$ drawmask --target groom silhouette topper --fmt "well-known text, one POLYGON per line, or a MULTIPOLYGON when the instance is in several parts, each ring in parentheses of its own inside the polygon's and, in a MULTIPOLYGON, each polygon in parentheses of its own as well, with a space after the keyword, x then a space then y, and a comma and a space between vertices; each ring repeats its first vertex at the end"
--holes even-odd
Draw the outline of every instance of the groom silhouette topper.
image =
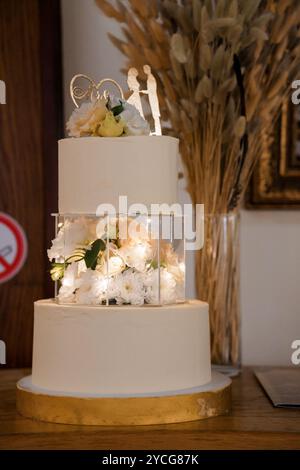
POLYGON ((128 70, 127 82, 129 89, 132 93, 128 99, 127 102, 135 106, 138 110, 144 119, 144 114, 142 106, 141 94, 147 95, 148 97, 150 107, 154 122, 155 128, 155 132, 152 134, 158 135, 162 134, 161 128, 159 103, 157 93, 157 85, 156 80, 153 74, 149 65, 144 65, 143 70, 147 77, 147 86, 146 90, 141 90, 140 85, 138 79, 138 73, 137 69, 133 67, 128 70))

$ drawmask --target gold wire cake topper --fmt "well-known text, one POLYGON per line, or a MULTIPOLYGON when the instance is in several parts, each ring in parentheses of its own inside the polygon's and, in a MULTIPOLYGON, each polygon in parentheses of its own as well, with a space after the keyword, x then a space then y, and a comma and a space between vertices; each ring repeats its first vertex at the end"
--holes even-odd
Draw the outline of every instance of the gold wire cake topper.
MULTIPOLYGON (((143 71, 147 78, 147 89, 140 89, 140 84, 138 80, 138 70, 132 66, 128 71, 127 78, 127 83, 130 91, 132 92, 127 101, 129 103, 135 106, 138 110, 143 118, 145 118, 142 105, 141 95, 147 95, 155 127, 154 135, 162 135, 161 127, 159 102, 157 94, 157 82, 151 70, 150 66, 146 64, 143 67, 143 71)), ((88 99, 95 101, 103 97, 108 99, 109 91, 105 88, 101 94, 101 88, 107 83, 111 83, 117 88, 121 98, 124 99, 124 93, 122 88, 118 82, 110 78, 101 79, 98 83, 88 76, 83 74, 77 74, 72 79, 70 83, 70 92, 72 100, 78 109, 80 101, 88 99), (86 87, 81 86, 76 83, 83 80, 87 82, 86 87)))
POLYGON ((86 99, 90 99, 92 101, 98 100, 102 97, 108 98, 108 92, 106 89, 100 94, 100 90, 105 83, 111 83, 116 86, 122 99, 124 99, 124 95, 123 90, 119 83, 114 80, 110 78, 106 78, 99 80, 98 84, 91 78, 86 75, 82 74, 76 74, 72 79, 70 83, 70 91, 71 97, 76 107, 79 108, 79 102, 86 99), (85 90, 82 86, 76 85, 76 81, 84 79, 88 82, 87 88, 85 90))

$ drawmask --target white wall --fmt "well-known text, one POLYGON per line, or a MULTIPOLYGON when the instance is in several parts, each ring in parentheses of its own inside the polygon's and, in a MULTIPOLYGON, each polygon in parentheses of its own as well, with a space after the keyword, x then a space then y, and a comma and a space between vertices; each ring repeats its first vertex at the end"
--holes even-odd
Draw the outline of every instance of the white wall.
POLYGON ((300 338, 300 303, 299 299, 300 289, 300 211, 243 211, 241 229, 241 289, 242 311, 242 344, 243 362, 249 364, 290 364, 291 351, 290 347, 292 340, 300 338))
MULTIPOLYGON (((241 227, 241 292, 242 314, 242 356, 244 364, 290 365, 291 342, 300 337, 300 211, 243 211, 241 227)), ((120 71, 124 62, 123 56, 110 42, 107 37, 107 31, 120 36, 119 25, 105 17, 96 6, 93 0, 62 0, 63 32, 63 54, 65 97, 65 112, 68 117, 73 108, 69 93, 69 82, 75 73, 85 73, 96 79, 106 76, 116 78, 124 87, 125 81, 120 71)), ((194 273, 194 257, 188 253, 188 280, 187 292, 192 298, 195 294, 194 273)), ((180 191, 181 202, 189 199, 181 184, 180 191)))
POLYGON ((104 76, 115 78, 121 85, 125 87, 126 81, 120 71, 123 65, 124 57, 111 43, 107 36, 108 32, 116 35, 120 34, 119 25, 103 16, 93 0, 62 0, 63 54, 64 78, 65 114, 67 117, 71 114, 73 107, 73 103, 70 98, 69 89, 69 85, 70 81, 75 74, 83 73, 91 77, 96 81, 104 76))

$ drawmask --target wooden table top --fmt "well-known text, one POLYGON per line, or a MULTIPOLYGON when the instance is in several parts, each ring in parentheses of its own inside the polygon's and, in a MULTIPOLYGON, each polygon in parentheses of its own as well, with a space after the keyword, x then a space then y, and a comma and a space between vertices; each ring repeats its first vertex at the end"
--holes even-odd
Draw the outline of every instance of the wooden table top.
POLYGON ((166 449, 192 449, 196 450, 209 449, 300 449, 300 410, 274 408, 257 382, 250 368, 245 368, 238 378, 233 379, 232 396, 232 413, 227 416, 222 416, 200 421, 180 424, 125 427, 107 427, 63 425, 39 422, 24 418, 16 413, 15 402, 15 385, 18 380, 29 372, 25 370, 0 370, 0 449, 79 449, 112 450, 116 449, 125 450, 151 449, 155 450, 166 449))

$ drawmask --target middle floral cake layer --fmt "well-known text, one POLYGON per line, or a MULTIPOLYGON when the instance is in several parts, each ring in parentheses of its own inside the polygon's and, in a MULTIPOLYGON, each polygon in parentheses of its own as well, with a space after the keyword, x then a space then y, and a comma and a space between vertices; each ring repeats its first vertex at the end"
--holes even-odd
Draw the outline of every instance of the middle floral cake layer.
POLYGON ((83 217, 57 216, 57 234, 48 253, 49 259, 52 263, 51 274, 52 279, 58 282, 58 291, 57 298, 60 303, 71 303, 99 305, 120 304, 129 304, 136 305, 149 304, 156 305, 174 303, 183 301, 185 294, 185 273, 184 242, 182 230, 182 218, 172 215, 160 216, 156 215, 148 217, 143 216, 131 217, 83 217))

